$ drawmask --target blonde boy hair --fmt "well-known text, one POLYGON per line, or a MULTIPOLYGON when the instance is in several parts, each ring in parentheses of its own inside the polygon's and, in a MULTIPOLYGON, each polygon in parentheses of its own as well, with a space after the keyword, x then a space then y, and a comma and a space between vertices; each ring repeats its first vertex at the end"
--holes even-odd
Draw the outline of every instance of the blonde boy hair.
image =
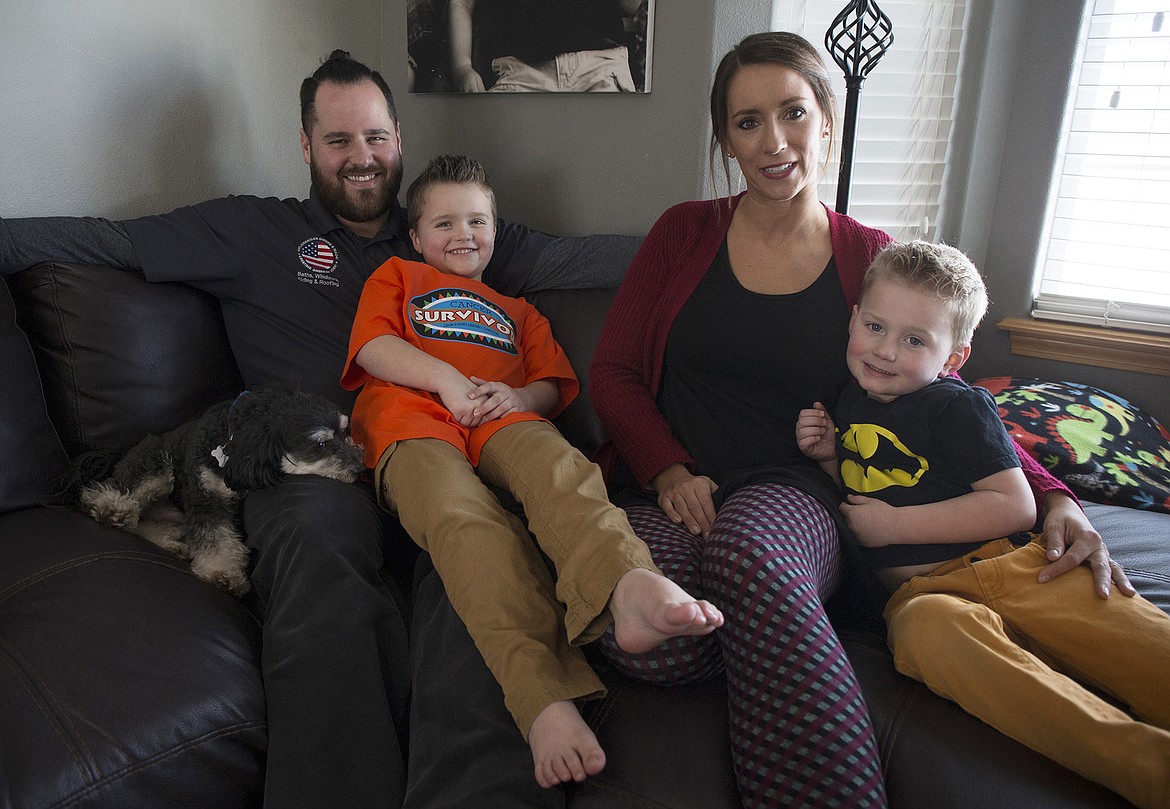
POLYGON ((889 280, 933 293, 944 302, 952 317, 952 333, 956 348, 969 346, 976 328, 987 311, 988 301, 985 284, 979 272, 969 258, 958 249, 945 245, 916 240, 908 243, 894 242, 886 246, 872 261, 864 277, 859 299, 863 300, 875 281, 889 280))

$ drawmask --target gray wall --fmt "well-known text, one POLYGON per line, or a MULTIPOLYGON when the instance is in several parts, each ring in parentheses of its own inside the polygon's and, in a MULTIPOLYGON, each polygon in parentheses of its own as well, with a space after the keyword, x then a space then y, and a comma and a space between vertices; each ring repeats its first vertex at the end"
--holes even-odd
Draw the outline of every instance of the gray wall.
POLYGON ((0 5, 0 175, 3 179, 2 216, 81 214, 128 218, 232 192, 304 197, 309 182, 297 143, 299 81, 337 46, 381 70, 397 95, 408 181, 431 155, 447 151, 471 152, 490 170, 504 217, 557 233, 644 233, 665 206, 706 193, 706 94, 715 57, 745 33, 767 28, 771 6, 767 0, 720 0, 699 0, 658 0, 652 94, 635 96, 585 95, 456 96, 411 94, 406 91, 405 0, 199 0, 4 0, 0 5))
POLYGON ((151 213, 230 192, 302 197, 307 191, 307 174, 297 142, 299 81, 338 43, 346 43, 356 53, 378 56, 382 7, 371 0, 198 0, 4 0, 0 5, 0 130, 0 215, 84 214, 123 217, 151 213))

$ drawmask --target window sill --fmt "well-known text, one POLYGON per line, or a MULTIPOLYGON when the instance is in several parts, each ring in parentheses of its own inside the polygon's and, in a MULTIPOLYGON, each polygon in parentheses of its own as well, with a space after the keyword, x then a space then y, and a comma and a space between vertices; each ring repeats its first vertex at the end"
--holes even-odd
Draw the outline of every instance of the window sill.
POLYGON ((1011 350, 1014 354, 1165 376, 1170 376, 1170 337, 1156 334, 1078 325, 1027 318, 1004 318, 996 326, 1010 333, 1011 350))

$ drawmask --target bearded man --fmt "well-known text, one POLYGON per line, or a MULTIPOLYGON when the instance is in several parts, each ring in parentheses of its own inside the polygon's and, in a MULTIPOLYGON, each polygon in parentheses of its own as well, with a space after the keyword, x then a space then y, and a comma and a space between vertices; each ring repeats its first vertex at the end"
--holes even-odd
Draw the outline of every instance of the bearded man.
MULTIPOLYGON (((503 706, 502 695, 450 606, 433 570, 418 585, 413 638, 409 638, 400 595, 384 571, 410 540, 377 508, 371 487, 297 475, 277 487, 249 495, 243 505, 246 540, 252 551, 253 607, 263 620, 262 658, 269 736, 264 801, 267 807, 530 806, 564 807, 560 790, 540 790, 532 777, 530 755, 503 706), (416 681, 427 685, 415 697, 410 784, 405 763, 412 664, 416 681), (475 735, 459 733, 460 722, 475 735)), ((308 200, 226 196, 157 215, 122 221, 66 217, 0 220, 0 275, 20 271, 47 260, 107 265, 140 273, 150 282, 184 282, 218 297, 233 352, 247 388, 283 384, 324 395, 349 412, 355 395, 339 387, 353 318, 365 279, 390 256, 422 260, 411 244, 398 194, 403 174, 399 126, 392 93, 380 75, 339 49, 301 84, 301 145, 312 183, 308 200)), ((492 260, 482 280, 513 296, 546 288, 615 287, 631 258, 637 239, 560 239, 500 221, 492 260), (595 267, 595 277, 569 276, 565 267, 595 267)))

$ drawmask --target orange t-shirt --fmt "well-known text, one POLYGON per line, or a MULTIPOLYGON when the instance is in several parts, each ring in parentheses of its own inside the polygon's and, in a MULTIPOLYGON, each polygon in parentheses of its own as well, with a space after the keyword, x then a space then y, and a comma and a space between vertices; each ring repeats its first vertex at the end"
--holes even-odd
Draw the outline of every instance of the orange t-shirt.
POLYGON ((580 387, 568 358, 552 336, 548 320, 524 300, 503 295, 478 281, 445 274, 429 265, 393 257, 380 266, 365 283, 351 333, 346 364, 341 383, 347 390, 363 386, 354 406, 352 422, 353 440, 363 445, 366 465, 373 468, 387 447, 395 441, 426 437, 442 439, 464 451, 472 465, 477 464, 483 444, 501 427, 521 421, 546 419, 532 411, 512 413, 470 429, 459 424, 435 394, 373 378, 354 359, 367 342, 381 335, 395 335, 429 355, 449 363, 466 376, 474 376, 520 388, 543 378, 557 382, 560 397, 550 417, 560 413, 576 396, 580 387))

